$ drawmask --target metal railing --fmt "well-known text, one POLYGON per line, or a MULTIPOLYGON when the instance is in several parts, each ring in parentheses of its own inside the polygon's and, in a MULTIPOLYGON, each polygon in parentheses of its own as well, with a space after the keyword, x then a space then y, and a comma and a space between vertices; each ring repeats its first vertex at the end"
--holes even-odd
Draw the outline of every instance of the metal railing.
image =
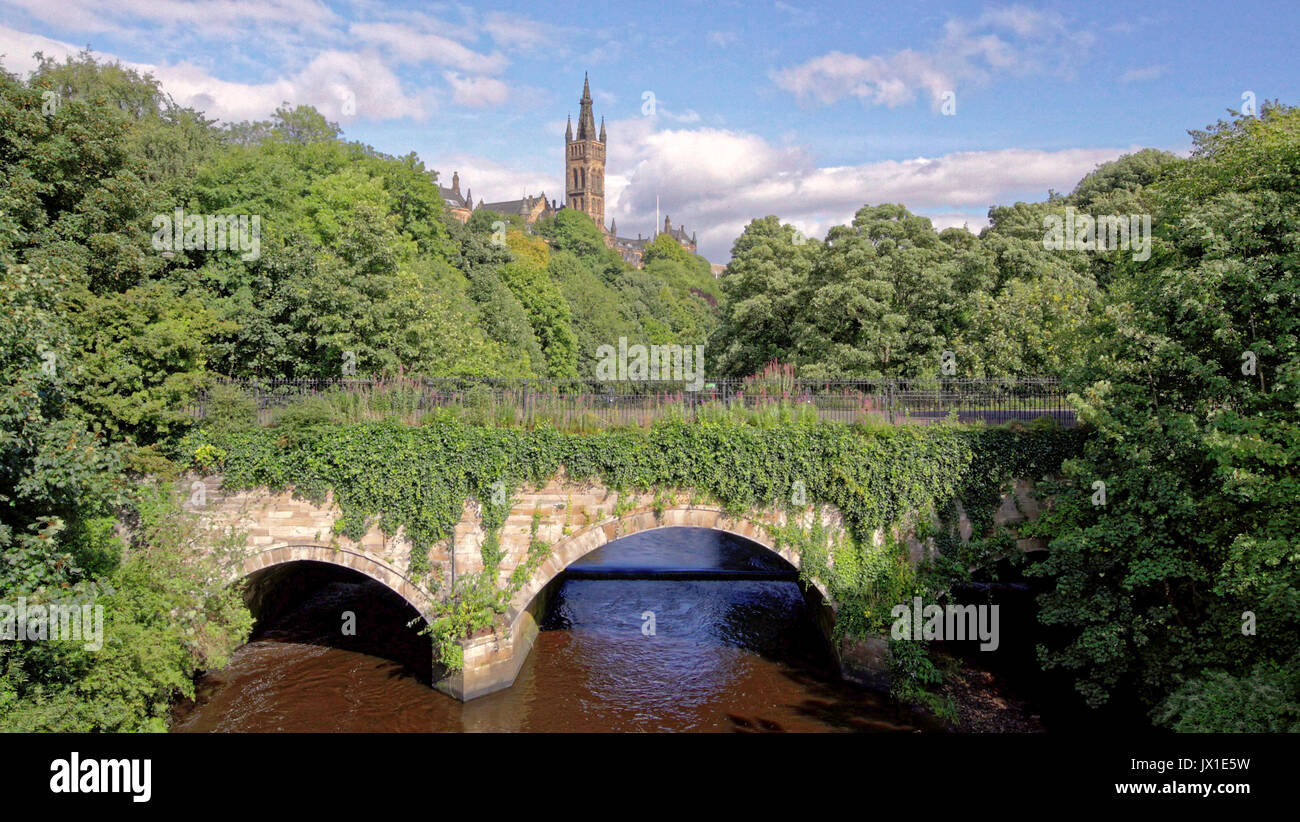
MULTIPOLYGON (((642 425, 673 414, 688 419, 719 409, 780 410, 815 414, 820 421, 926 424, 954 415, 962 422, 982 421, 992 424, 1049 417, 1068 427, 1077 422, 1059 380, 1051 378, 988 379, 768 380, 714 380, 695 390, 683 382, 428 378, 306 378, 302 379, 219 379, 218 384, 237 388, 255 402, 259 424, 269 424, 286 408, 307 398, 318 398, 347 419, 369 419, 395 416, 414 422, 439 409, 458 409, 469 415, 500 424, 525 424, 546 418, 558 424, 642 425)), ((203 419, 213 404, 213 393, 203 390, 189 414, 203 419)))

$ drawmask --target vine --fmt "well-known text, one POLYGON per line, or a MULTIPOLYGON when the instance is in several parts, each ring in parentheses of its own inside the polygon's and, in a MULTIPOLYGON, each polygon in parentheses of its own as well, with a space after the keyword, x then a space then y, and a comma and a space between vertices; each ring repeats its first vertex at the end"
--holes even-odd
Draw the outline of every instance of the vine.
POLYGON ((788 527, 778 537, 801 554, 805 573, 816 574, 842 608, 844 630, 858 635, 877 631, 901 592, 935 587, 925 574, 960 575, 972 557, 995 549, 997 537, 989 528, 1004 483, 1015 477, 1035 478, 1057 471, 1063 459, 1079 451, 1083 433, 1051 427, 876 426, 817 423, 801 418, 755 425, 718 416, 694 423, 674 419, 645 428, 565 434, 553 428, 500 429, 443 419, 415 427, 393 421, 303 425, 235 431, 195 431, 182 444, 184 462, 201 469, 222 471, 225 488, 287 490, 318 503, 331 491, 341 513, 335 531, 356 541, 376 522, 386 535, 402 529, 412 544, 410 571, 415 581, 443 594, 429 627, 444 665, 459 668, 460 641, 492 627, 550 548, 537 537, 536 511, 528 558, 499 586, 500 530, 510 510, 510 495, 525 483, 540 486, 563 469, 573 481, 596 480, 618 493, 614 516, 631 509, 630 490, 655 491, 655 516, 661 518, 669 489, 682 489, 694 499, 715 499, 729 515, 743 515, 789 499, 796 482, 810 504, 831 504, 841 512, 848 537, 831 546, 825 533, 788 527), (911 513, 936 512, 951 525, 960 503, 975 526, 976 539, 962 544, 952 525, 933 534, 940 555, 931 568, 912 569, 901 547, 888 540, 883 550, 872 545, 876 530, 889 534, 911 513), (430 548, 451 537, 468 499, 478 500, 485 536, 481 548, 484 570, 446 584, 427 560, 430 548))

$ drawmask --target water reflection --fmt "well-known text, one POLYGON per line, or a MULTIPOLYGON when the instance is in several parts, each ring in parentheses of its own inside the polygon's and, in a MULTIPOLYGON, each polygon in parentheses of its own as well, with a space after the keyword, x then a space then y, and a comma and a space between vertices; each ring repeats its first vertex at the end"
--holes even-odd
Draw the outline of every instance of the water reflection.
POLYGON ((575 573, 612 572, 649 578, 611 579, 562 578, 556 581, 538 640, 512 688, 463 704, 428 688, 408 660, 428 649, 405 628, 404 605, 375 581, 332 581, 317 590, 235 654, 230 665, 203 678, 197 703, 178 706, 174 727, 178 731, 898 731, 936 727, 880 695, 840 681, 810 607, 796 582, 785 579, 655 579, 655 574, 711 570, 788 574, 792 569, 778 557, 742 539, 704 529, 678 528, 644 532, 604 546, 574 566, 575 573), (358 614, 358 635, 341 642, 336 636, 344 609, 358 614), (654 633, 644 630, 652 613, 654 633))

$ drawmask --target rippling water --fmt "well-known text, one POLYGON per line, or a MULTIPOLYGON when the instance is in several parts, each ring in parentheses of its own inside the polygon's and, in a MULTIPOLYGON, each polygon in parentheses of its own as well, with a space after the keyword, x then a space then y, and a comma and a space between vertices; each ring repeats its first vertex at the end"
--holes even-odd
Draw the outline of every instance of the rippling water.
POLYGON ((879 694, 842 682, 797 583, 784 579, 706 578, 715 571, 779 575, 791 571, 780 559, 747 542, 708 530, 679 528, 646 532, 615 542, 586 557, 554 591, 535 646, 512 688, 463 704, 427 687, 428 642, 406 627, 405 605, 373 581, 327 582, 256 635, 224 669, 207 674, 200 683, 196 702, 176 707, 174 731, 902 731, 937 727, 879 694), (358 615, 357 637, 339 636, 340 613, 350 610, 358 615), (697 570, 704 579, 654 579, 658 572, 683 576, 697 570), (651 578, 584 578, 631 575, 651 578), (653 632, 645 630, 653 614, 653 632))

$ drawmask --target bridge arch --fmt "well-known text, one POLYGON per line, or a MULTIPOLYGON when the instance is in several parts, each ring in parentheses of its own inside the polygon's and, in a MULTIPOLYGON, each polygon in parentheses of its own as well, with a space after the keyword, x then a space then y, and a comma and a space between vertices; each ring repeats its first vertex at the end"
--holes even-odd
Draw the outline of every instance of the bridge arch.
MULTIPOLYGON (((512 626, 532 608, 538 595, 567 568, 591 552, 613 541, 647 531, 677 527, 693 527, 710 529, 743 538, 768 550, 797 570, 802 566, 799 554, 788 547, 778 546, 761 520, 731 516, 718 507, 678 506, 666 508, 661 512, 643 511, 604 521, 584 528, 554 543, 547 558, 535 569, 524 584, 512 597, 507 616, 512 626)), ((825 604, 831 601, 822 583, 814 582, 813 586, 825 604)), ((773 524, 785 524, 784 514, 774 518, 773 524)))
POLYGON ((297 562, 315 562, 350 569, 382 584, 412 607, 426 620, 433 611, 433 601, 431 596, 390 564, 365 552, 347 548, 316 544, 287 544, 267 548, 247 556, 233 575, 232 583, 247 579, 261 571, 297 562))
MULTIPOLYGON (((658 512, 643 507, 622 516, 600 520, 552 543, 549 553, 512 597, 507 613, 508 630, 463 641, 464 665, 434 685, 464 702, 512 685, 539 632, 550 585, 566 568, 591 552, 615 540, 646 531, 674 527, 706 528, 738 536, 765 548, 798 570, 802 562, 796 552, 777 545, 765 525, 788 525, 786 513, 771 512, 756 519, 731 516, 720 508, 677 504, 658 512)), ((822 632, 829 642, 833 632, 835 608, 824 587, 817 583, 804 588, 822 632)), ((824 524, 839 527, 840 512, 828 507, 805 515, 820 517, 824 524)))

